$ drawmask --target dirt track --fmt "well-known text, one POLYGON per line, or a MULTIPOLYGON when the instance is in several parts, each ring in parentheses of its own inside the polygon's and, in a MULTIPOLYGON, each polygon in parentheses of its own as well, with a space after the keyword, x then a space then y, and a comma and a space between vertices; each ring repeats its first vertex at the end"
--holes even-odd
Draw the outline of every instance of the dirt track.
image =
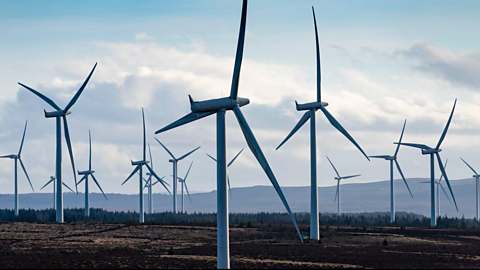
MULTIPOLYGON (((302 245, 296 240, 294 229, 284 225, 276 225, 268 226, 260 225, 253 228, 232 228, 231 233, 231 244, 232 268, 435 268, 480 268, 480 232, 476 230, 437 230, 370 228, 322 228, 322 243, 306 243, 302 245)), ((209 227, 156 226, 152 225, 116 225, 83 223, 71 224, 0 224, 0 268, 216 268, 216 228, 209 227)))

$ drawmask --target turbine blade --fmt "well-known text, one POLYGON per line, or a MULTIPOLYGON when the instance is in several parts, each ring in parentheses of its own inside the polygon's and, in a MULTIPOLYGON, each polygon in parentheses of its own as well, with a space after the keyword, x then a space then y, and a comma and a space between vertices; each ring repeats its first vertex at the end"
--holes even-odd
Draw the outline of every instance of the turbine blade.
POLYGON ((472 168, 463 158, 460 159, 476 174, 474 175, 478 175, 478 174, 474 168, 473 170, 473 166, 472 168))
POLYGON ((390 157, 389 155, 380 155, 378 156, 369 156, 369 158, 380 159, 386 159, 390 157))
POLYGON ((66 116, 63 116, 64 127, 65 131, 65 137, 69 153, 70 159, 72 166, 75 183, 75 185, 77 193, 78 193, 77 180, 76 175, 75 171, 76 172, 74 160, 73 151, 71 143, 70 135, 67 121, 66 116))
POLYGON ((0 158, 13 158, 13 155, 6 155, 4 156, 0 156, 0 158))
POLYGON ((321 103, 321 75, 322 77, 321 68, 321 56, 320 41, 318 33, 317 25, 314 7, 312 7, 314 22, 315 29, 316 45, 316 51, 317 71, 317 101, 321 103))
POLYGON ((243 133, 249 147, 264 171, 271 182, 283 203, 292 220, 302 244, 303 243, 303 239, 294 216, 287 201, 279 184, 277 181, 275 176, 256 139, 245 118, 239 107, 235 106, 233 110, 235 114, 243 133))
POLYGON ((192 161, 187 172, 185 176, 184 181, 186 181, 190 171, 193 164, 193 161, 192 161))
POLYGON ((155 132, 155 134, 163 133, 163 132, 179 127, 194 121, 199 120, 206 117, 216 113, 217 112, 207 112, 203 113, 191 113, 178 120, 171 124, 155 132))
POLYGON ((247 5, 248 1, 244 0, 243 2, 241 22, 237 48, 235 63, 233 76, 231 90, 230 98, 237 100, 238 95, 238 90, 239 86, 240 74, 242 64, 244 47, 245 39, 246 28, 247 12, 247 5))
POLYGON ((340 181, 337 181, 337 188, 335 197, 334 202, 336 203, 337 202, 337 198, 339 194, 339 189, 340 181))
POLYGON ((55 109, 60 111, 61 109, 57 104, 50 99, 39 92, 21 83, 17 83, 28 90, 39 97, 55 109))
POLYGON ((443 192, 447 198, 451 205, 452 204, 453 204, 445 189, 441 183, 439 184, 443 192))
POLYGON ((235 161, 238 157, 244 150, 243 148, 230 162, 227 166, 228 167, 230 167, 235 161))
POLYGON ((79 185, 86 179, 86 175, 85 174, 77 184, 77 187, 79 185))
MULTIPOLYGON (((446 170, 448 163, 448 158, 445 163, 444 167, 446 170)), ((443 177, 443 173, 440 177, 439 182, 439 184, 442 180, 444 176, 443 177)))
POLYGON ((456 105, 457 101, 457 99, 455 99, 454 105, 450 115, 449 119, 447 123, 440 139, 437 145, 436 149, 439 149, 445 138, 452 120, 456 105))
POLYGON ((413 195, 404 175, 399 164, 397 160, 395 160, 395 163, 398 170, 408 190, 412 198, 413 198, 413 195))
POLYGON ((148 144, 149 155, 150 161, 150 162, 152 169, 154 168, 152 154, 150 146, 150 144, 148 144))
POLYGON ((310 111, 307 111, 302 117, 297 124, 284 140, 276 149, 277 150, 283 146, 301 127, 310 119, 311 115, 310 111))
POLYGON ((362 175, 351 175, 353 176, 348 176, 342 177, 343 180, 348 179, 359 177, 362 175))
POLYGON ((20 156, 23 148, 24 142, 25 137, 27 128, 27 121, 26 121, 23 135, 21 143, 18 154, 18 156, 20 156))
POLYGON ((76 102, 84 90, 94 72, 96 68, 97 64, 96 62, 92 70, 80 88, 71 100, 66 107, 64 111, 67 112, 76 102))
POLYGON ((56 180, 54 179, 52 179, 48 181, 40 190, 42 190, 46 187, 51 183, 56 180))
POLYGON ((172 159, 176 159, 175 157, 169 149, 164 145, 156 138, 155 138, 157 142, 161 145, 172 158, 172 159))
POLYGON ((363 150, 357 143, 353 138, 341 125, 328 111, 327 109, 322 106, 320 108, 332 125, 339 131, 356 146, 367 159, 368 160, 370 160, 366 154, 363 150))
POLYGON ((394 157, 397 157, 398 153, 399 152, 403 137, 407 121, 408 120, 405 120, 401 135, 399 140, 399 144, 398 144, 395 152, 394 157))
POLYGON ((35 191, 33 187, 32 183, 30 179, 26 169, 21 158, 17 159, 20 161, 20 164, 24 172, 29 183, 31 187, 33 192, 35 193, 35 191))
POLYGON ((230 196, 230 198, 233 199, 232 191, 230 183, 230 178, 228 174, 227 175, 227 180, 230 196))
POLYGON ((193 203, 189 192, 188 187, 186 182, 184 182, 185 188, 190 201, 193 206, 193 203))
POLYGON ((331 161, 328 157, 329 156, 325 156, 327 157, 327 159, 333 168, 339 179, 340 178, 342 177, 340 176, 339 173, 331 161))
POLYGON ((393 144, 398 144, 414 148, 418 148, 424 150, 431 150, 432 148, 426 145, 422 144, 406 143, 395 143, 393 144))
POLYGON ((145 120, 144 109, 142 108, 143 127, 143 161, 146 161, 146 131, 145 120))
POLYGON ((448 178, 444 167, 440 156, 437 152, 436 154, 437 158, 441 171, 444 176, 446 182, 452 196, 455 206, 457 210, 458 213, 458 210, 459 212, 458 207, 450 182, 448 178))
POLYGON ((92 168, 92 149, 91 134, 90 129, 89 132, 89 169, 91 172, 92 168))
POLYGON ((140 167, 141 166, 137 166, 129 176, 121 185, 123 185, 127 182, 139 171, 140 167))
POLYGON ((72 190, 66 183, 62 182, 62 185, 72 192, 73 193, 74 193, 76 192, 72 190))
POLYGON ((209 157, 214 161, 217 162, 217 160, 215 158, 208 154, 205 154, 209 157))
POLYGON ((150 172, 152 176, 156 178, 163 186, 167 191, 171 194, 168 188, 164 183, 162 179, 158 176, 148 164, 145 164, 145 165, 150 172))
POLYGON ((200 146, 198 147, 193 150, 182 156, 178 159, 179 161, 184 159, 190 155, 195 152, 202 147, 200 146))
POLYGON ((108 199, 104 192, 99 183, 93 174, 91 174, 92 177, 95 183, 100 190, 107 201, 108 201, 108 199))

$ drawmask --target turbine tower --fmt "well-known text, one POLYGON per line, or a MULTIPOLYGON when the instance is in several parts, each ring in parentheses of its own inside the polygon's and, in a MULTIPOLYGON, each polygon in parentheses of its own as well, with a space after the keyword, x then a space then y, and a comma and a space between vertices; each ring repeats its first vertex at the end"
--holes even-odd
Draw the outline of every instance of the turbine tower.
MULTIPOLYGON (((53 183, 53 209, 56 210, 56 180, 55 182, 56 178, 53 176, 51 176, 50 179, 40 190, 42 190, 50 184, 53 183)), ((64 188, 65 187, 73 193, 75 193, 67 184, 63 183, 64 188)))
MULTIPOLYGON (((441 215, 441 210, 440 212, 441 207, 440 200, 440 188, 442 189, 445 195, 451 204, 453 204, 452 203, 447 193, 442 184, 443 175, 441 175, 440 179, 437 181, 435 181, 436 187, 436 204, 437 202, 436 209, 436 218, 438 223, 438 219, 441 215)), ((448 159, 447 159, 444 165, 445 170, 446 169, 448 164, 448 159)), ((430 184, 430 181, 426 181, 428 182, 422 182, 422 184, 430 184)))
POLYGON ((358 148, 363 155, 368 159, 366 154, 353 138, 339 122, 330 114, 326 108, 329 104, 322 101, 321 88, 322 84, 321 83, 322 76, 321 71, 321 59, 320 44, 314 8, 312 7, 315 30, 316 42, 317 79, 317 99, 313 102, 304 104, 300 104, 296 101, 296 107, 297 111, 306 111, 306 112, 284 141, 277 147, 277 150, 283 146, 309 119, 310 121, 310 132, 311 176, 311 203, 310 234, 310 238, 316 240, 320 240, 319 227, 319 219, 317 167, 317 157, 316 134, 316 112, 320 109, 332 125, 358 148))
POLYGON ((461 159, 474 173, 473 178, 477 179, 476 180, 476 216, 476 220, 479 221, 479 197, 480 179, 480 175, 462 158, 461 159))
POLYGON ((345 177, 340 176, 339 172, 338 171, 335 167, 331 160, 326 156, 328 160, 335 172, 337 176, 335 179, 337 182, 337 189, 335 199, 338 205, 338 215, 341 215, 341 193, 340 189, 341 185, 340 185, 342 180, 344 180, 354 178, 361 176, 362 175, 358 175, 344 176, 345 177))
MULTIPOLYGON (((52 112, 48 112, 44 111, 46 118, 56 118, 56 169, 57 189, 56 187, 57 195, 56 223, 64 223, 63 196, 62 188, 63 184, 62 173, 62 143, 61 139, 62 135, 62 119, 64 127, 65 137, 69 153, 72 166, 75 183, 77 185, 76 173, 72 148, 68 126, 67 117, 71 112, 69 111, 79 98, 88 83, 96 68, 97 64, 96 63, 92 70, 80 88, 64 109, 62 109, 54 102, 50 99, 39 92, 27 86, 20 83, 19 84, 43 100, 56 110, 52 112)), ((76 188, 77 194, 79 190, 76 188)))
MULTIPOLYGON (((173 164, 173 173, 172 177, 173 185, 173 213, 176 214, 177 212, 177 202, 178 188, 177 184, 178 178, 178 162, 184 159, 195 152, 200 148, 200 146, 191 151, 184 155, 179 158, 176 158, 170 150, 156 138, 155 138, 157 141, 165 150, 171 157, 172 158, 168 161, 173 164)), ((155 133, 158 134, 158 132, 155 133)))
POLYGON ((122 187, 126 183, 139 171, 139 204, 140 202, 139 209, 139 223, 144 223, 145 219, 144 218, 144 195, 143 190, 144 192, 143 175, 143 166, 145 166, 150 173, 168 190, 164 182, 160 178, 148 164, 149 163, 146 159, 146 133, 145 120, 144 111, 142 107, 143 127, 143 149, 142 154, 143 158, 139 161, 131 161, 132 166, 136 166, 134 170, 122 184, 122 187))
MULTIPOLYGON (((243 148, 228 164, 227 166, 227 170, 233 164, 238 157, 244 150, 243 148)), ((229 193, 230 193, 230 197, 233 198, 232 193, 230 182, 230 180, 228 172, 227 173, 227 178, 229 193)), ((217 160, 213 157, 211 155, 207 154, 207 156, 211 158, 213 161, 217 162, 217 160)))
POLYGON ((21 154, 23 147, 25 137, 27 128, 27 123, 26 121, 25 125, 22 139, 18 154, 17 154, 2 156, 0 158, 6 158, 13 159, 15 168, 14 171, 14 176, 15 204, 15 216, 18 217, 19 215, 19 200, 18 181, 18 162, 20 162, 20 164, 31 187, 33 192, 35 192, 35 191, 32 184, 24 165, 21 158, 21 154))
POLYGON ((457 101, 456 99, 449 118, 444 130, 435 148, 433 148, 423 144, 407 143, 403 143, 399 142, 394 144, 398 144, 420 149, 422 150, 422 155, 430 155, 430 159, 431 179, 430 183, 431 185, 431 226, 436 227, 437 225, 435 203, 435 157, 437 158, 438 164, 443 175, 453 199, 455 206, 458 212, 458 206, 451 186, 442 161, 439 153, 442 151, 441 146, 447 134, 456 106, 457 101))
POLYGON ((181 205, 182 213, 185 213, 184 208, 184 188, 186 191, 188 196, 191 203, 192 204, 193 204, 192 202, 186 181, 190 171, 193 164, 193 160, 184 178, 182 178, 178 177, 178 183, 179 181, 182 186, 181 187, 181 196, 182 200, 181 201, 181 205))
POLYGON ((81 184, 84 180, 85 182, 85 215, 86 217, 90 217, 90 209, 89 190, 89 176, 91 176, 93 180, 102 193, 106 200, 108 201, 108 199, 100 185, 94 175, 95 171, 92 170, 92 151, 91 134, 89 130, 89 167, 88 171, 78 171, 78 174, 83 176, 79 182, 78 182, 77 186, 81 184))
MULTIPOLYGON (((402 171, 399 163, 397 159, 397 156, 399 152, 400 148, 400 144, 398 144, 395 152, 393 156, 387 155, 374 156, 370 156, 370 158, 381 159, 383 159, 390 162, 390 183, 391 215, 391 219, 390 221, 392 224, 395 223, 396 217, 395 194, 394 175, 394 162, 396 166, 396 167, 404 182, 412 198, 413 198, 413 195, 407 182, 402 171)), ((407 121, 405 120, 404 124, 400 138, 399 143, 403 142, 402 141, 407 121)))
POLYGON ((157 131, 156 134, 184 125, 211 115, 216 114, 217 126, 217 234, 217 267, 220 269, 230 268, 229 235, 228 199, 227 180, 226 145, 226 111, 233 110, 239 124, 247 142, 249 147, 264 171, 272 183, 286 208, 294 224, 301 241, 303 242, 301 235, 294 217, 279 185, 273 172, 240 108, 250 103, 248 99, 238 97, 238 92, 245 37, 248 0, 244 0, 243 5, 241 23, 234 70, 230 96, 226 97, 199 102, 194 101, 190 96, 191 109, 191 113, 171 124, 157 131))

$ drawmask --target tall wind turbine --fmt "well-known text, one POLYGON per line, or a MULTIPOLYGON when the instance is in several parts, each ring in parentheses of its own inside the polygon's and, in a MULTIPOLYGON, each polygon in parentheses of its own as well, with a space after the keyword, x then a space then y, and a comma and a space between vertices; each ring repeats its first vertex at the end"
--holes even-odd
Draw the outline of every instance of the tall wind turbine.
MULTIPOLYGON (((56 210, 56 180, 55 182, 56 178, 53 176, 51 176, 50 179, 40 190, 42 190, 50 184, 53 183, 53 202, 53 209, 56 210)), ((75 191, 69 187, 66 183, 63 183, 64 188, 65 187, 73 193, 75 193, 75 191)))
POLYGON ((89 190, 89 176, 91 176, 93 180, 102 193, 106 200, 108 201, 108 199, 100 185, 94 175, 95 171, 92 170, 92 151, 91 134, 89 130, 89 167, 88 171, 78 171, 78 174, 83 176, 77 185, 77 186, 83 182, 84 180, 85 182, 85 216, 88 217, 90 216, 90 209, 89 190))
POLYGON ((185 213, 184 208, 184 190, 186 190, 188 196, 191 203, 193 203, 192 202, 188 188, 186 181, 190 171, 193 164, 193 160, 184 178, 182 178, 178 177, 178 181, 180 182, 181 186, 181 205, 182 213, 185 213))
POLYGON ((344 180, 354 178, 361 176, 361 175, 341 176, 340 175, 338 171, 335 167, 331 160, 330 160, 327 155, 327 158, 329 162, 334 170, 337 176, 335 179, 337 182, 337 187, 335 199, 338 205, 338 215, 341 215, 341 191, 340 189, 341 185, 341 181, 344 180))
MULTIPOLYGON (((400 144, 398 144, 395 152, 393 156, 388 155, 374 156, 370 156, 370 158, 383 159, 390 162, 390 180, 391 214, 391 224, 395 223, 396 217, 395 196, 394 173, 394 169, 393 164, 395 163, 396 166, 398 171, 402 178, 409 192, 413 199, 413 195, 407 182, 402 171, 398 161, 397 158, 400 148, 400 144)), ((400 138, 399 143, 403 142, 402 141, 407 121, 405 120, 404 124, 400 138)))
POLYGON ((144 189, 143 170, 144 165, 150 173, 168 190, 165 184, 161 179, 148 164, 149 162, 146 158, 146 133, 145 120, 144 111, 142 107, 143 127, 143 149, 142 153, 143 157, 140 161, 131 161, 132 166, 136 166, 134 170, 122 184, 123 185, 129 181, 138 171, 139 173, 139 204, 140 202, 139 209, 139 223, 144 223, 145 219, 144 218, 144 192, 143 194, 144 189))
MULTIPOLYGON (((227 166, 227 170, 233 164, 238 157, 244 150, 243 148, 228 164, 227 166)), ((230 180, 228 172, 227 173, 227 177, 228 187, 231 199, 232 197, 233 199, 231 187, 230 180)), ((217 162, 217 160, 213 157, 211 155, 207 154, 207 156, 211 158, 213 161, 217 162)))
POLYGON ((435 205, 435 157, 437 158, 438 164, 447 184, 453 199, 455 206, 458 212, 458 206, 451 186, 442 161, 439 153, 442 151, 441 146, 447 134, 456 106, 457 101, 456 99, 449 118, 444 130, 435 148, 433 148, 423 144, 407 143, 394 143, 420 149, 422 150, 422 155, 430 155, 431 181, 431 226, 436 227, 437 223, 435 205))
POLYGON ((317 168, 317 163, 316 128, 316 112, 320 109, 332 125, 358 148, 363 155, 368 159, 366 154, 353 138, 339 122, 330 114, 326 108, 329 104, 322 101, 321 88, 322 84, 321 83, 322 75, 321 71, 320 44, 314 8, 312 7, 314 21, 316 41, 317 80, 317 99, 313 102, 304 104, 300 104, 296 101, 296 107, 297 111, 306 111, 306 112, 284 141, 277 147, 277 150, 285 144, 309 119, 310 121, 310 138, 311 170, 311 209, 310 232, 310 239, 320 240, 319 227, 318 191, 317 168))
POLYGON ((477 179, 476 180, 476 216, 476 220, 479 221, 479 198, 480 180, 480 175, 462 158, 461 159, 474 173, 473 178, 477 179))
MULTIPOLYGON (((200 147, 200 146, 191 151, 184 155, 179 158, 176 158, 170 150, 156 138, 155 138, 157 141, 165 150, 171 157, 172 158, 168 161, 173 164, 173 173, 172 177, 173 185, 173 213, 176 214, 177 212, 177 202, 178 188, 177 184, 178 178, 178 162, 186 158, 190 155, 197 151, 200 147)), ((155 133, 158 134, 158 132, 155 133)))
POLYGON ((238 44, 230 96, 216 99, 199 102, 194 101, 190 96, 191 109, 191 113, 171 124, 157 131, 156 134, 175 128, 206 117, 211 115, 216 114, 217 124, 217 267, 220 269, 230 268, 228 200, 227 179, 226 146, 226 110, 233 110, 250 149, 274 186, 289 214, 300 238, 303 241, 294 217, 273 172, 258 143, 240 108, 250 103, 248 99, 238 97, 238 92, 245 37, 248 0, 244 0, 238 44))
MULTIPOLYGON (((166 184, 164 185, 170 186, 169 184, 164 181, 165 176, 161 178, 162 182, 156 180, 156 182, 153 182, 153 177, 151 173, 147 171, 146 175, 149 177, 146 180, 144 177, 145 184, 145 188, 148 188, 148 212, 149 214, 153 214, 153 188, 156 184, 161 183, 166 184)), ((150 160, 151 168, 154 169, 154 167, 150 144, 148 144, 150 160)), ((167 189, 166 189, 169 194, 171 194, 169 190, 167 189)))
POLYGON ((39 92, 27 86, 20 83, 19 84, 43 100, 56 110, 52 112, 48 112, 44 111, 46 118, 56 118, 56 162, 57 196, 56 222, 60 223, 64 223, 63 198, 62 188, 63 184, 62 173, 62 143, 61 139, 62 135, 62 119, 64 127, 65 137, 69 153, 72 166, 75 183, 77 185, 76 173, 72 148, 69 130, 66 116, 72 113, 69 111, 79 98, 88 83, 96 68, 97 64, 96 63, 92 70, 80 88, 64 109, 62 109, 54 102, 50 99, 39 92))
POLYGON ((15 216, 19 217, 19 201, 18 182, 18 162, 20 162, 20 164, 31 187, 33 192, 35 192, 35 191, 32 184, 24 165, 21 158, 21 154, 23 147, 25 137, 27 128, 27 123, 26 121, 25 125, 22 139, 18 154, 17 154, 2 156, 0 158, 6 158, 13 159, 14 161, 15 169, 14 176, 15 204, 15 216))
MULTIPOLYGON (((442 189, 445 195, 451 204, 453 204, 452 203, 447 193, 442 184, 443 175, 441 175, 440 179, 437 181, 435 181, 436 187, 436 218, 438 223, 438 219, 441 215, 441 210, 440 212, 441 207, 440 192, 440 188, 442 189)), ((444 165, 445 170, 446 170, 448 163, 448 159, 447 159, 444 165)), ((428 182, 422 182, 422 184, 430 184, 430 181, 426 181, 428 182)))

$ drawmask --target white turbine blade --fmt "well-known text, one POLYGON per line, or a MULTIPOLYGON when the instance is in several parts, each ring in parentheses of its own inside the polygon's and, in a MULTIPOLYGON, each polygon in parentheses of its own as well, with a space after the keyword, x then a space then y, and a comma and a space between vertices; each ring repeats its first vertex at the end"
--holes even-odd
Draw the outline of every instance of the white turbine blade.
POLYGON ((155 138, 157 142, 161 145, 172 158, 172 159, 176 159, 172 152, 164 145, 156 138, 155 138))
POLYGON ((441 183, 439 183, 440 186, 443 192, 447 198, 450 203, 450 204, 454 205, 453 204, 451 200, 446 191, 441 183))
POLYGON ((67 184, 62 181, 62 185, 72 192, 73 193, 75 193, 75 191, 72 191, 74 190, 70 188, 67 184))
POLYGON ((369 156, 369 158, 382 159, 386 159, 391 157, 388 155, 379 155, 377 156, 369 156))
POLYGON ((76 189, 77 193, 78 193, 76 173, 74 172, 76 172, 74 160, 73 151, 71 143, 70 135, 67 121, 66 116, 63 116, 64 127, 65 133, 65 137, 69 153, 70 159, 72 166, 75 184, 76 189))
POLYGON ((333 168, 339 179, 340 178, 342 177, 340 176, 339 173, 331 161, 328 156, 327 157, 326 155, 327 159, 333 168))
POLYGON ((398 143, 394 156, 395 157, 397 157, 398 153, 399 152, 403 137, 407 121, 406 118, 404 124, 402 131, 399 141, 399 145, 398 143))
POLYGON ((31 181, 25 167, 21 158, 17 159, 20 161, 20 164, 24 172, 29 183, 31 187, 33 192, 35 193, 35 190, 34 189, 31 181))
POLYGON ((155 134, 163 133, 163 132, 179 127, 194 121, 199 120, 206 117, 216 113, 217 112, 207 112, 203 113, 191 113, 187 115, 173 123, 155 132, 155 134))
POLYGON ((354 178, 362 176, 360 175, 351 175, 353 176, 349 176, 341 177, 343 180, 354 178))
POLYGON ((238 90, 239 86, 240 74, 242 64, 244 47, 246 31, 247 9, 247 0, 244 0, 243 2, 241 22, 239 35, 235 62, 234 71, 232 82, 230 98, 236 100, 238 96, 238 90))
POLYGON ((188 187, 186 182, 184 182, 185 188, 190 201, 193 206, 193 203, 189 192, 188 187))
POLYGON ((321 74, 322 76, 321 69, 321 58, 320 41, 318 33, 317 25, 314 7, 312 7, 312 11, 313 13, 315 30, 316 44, 316 48, 317 76, 317 102, 321 102, 321 74))
POLYGON ((139 171, 140 167, 141 166, 137 166, 129 176, 121 185, 123 185, 127 182, 139 171))
POLYGON ((193 161, 192 161, 186 174, 184 178, 184 181, 186 181, 188 176, 193 164, 193 161))
POLYGON ((446 182, 452 196, 455 206, 457 210, 458 213, 458 207, 450 182, 448 178, 444 167, 440 156, 437 152, 436 154, 439 165, 440 168, 443 175, 444 175, 445 181, 446 182))
POLYGON ((227 180, 230 196, 231 199, 233 199, 232 191, 230 183, 230 178, 228 174, 227 175, 227 180))
POLYGON ((99 183, 93 174, 91 174, 92 177, 95 183, 100 190, 107 201, 108 201, 108 199, 104 192, 99 183))
POLYGON ((292 220, 301 241, 303 244, 303 239, 294 216, 287 201, 279 184, 273 172, 258 143, 243 114, 238 106, 235 106, 233 110, 238 121, 245 138, 249 147, 264 171, 271 182, 283 203, 292 220))
POLYGON ((50 99, 39 92, 21 83, 17 83, 20 85, 31 92, 39 97, 55 109, 59 111, 61 111, 61 108, 54 102, 50 99))
POLYGON ((82 93, 88 83, 94 72, 96 68, 97 64, 96 62, 92 70, 80 88, 66 107, 64 111, 67 112, 76 102, 82 93))
POLYGON ((86 175, 85 174, 77 184, 77 187, 79 185, 86 179, 86 175))
POLYGON ((46 187, 51 183, 56 180, 54 179, 52 179, 48 181, 40 190, 42 190, 46 187))
POLYGON ((146 161, 146 127, 145 120, 144 109, 142 108, 143 127, 143 154, 142 152, 143 156, 143 161, 146 161))
POLYGON ((90 129, 89 132, 89 169, 91 172, 92 168, 92 149, 91 134, 90 129))
POLYGON ((18 154, 18 156, 20 156, 23 148, 25 138, 27 127, 27 121, 26 121, 24 130, 21 143, 18 154))
POLYGON ((395 163, 398 170, 408 190, 412 198, 413 198, 413 195, 407 181, 406 182, 406 178, 405 178, 400 166, 397 160, 395 160, 395 163))
POLYGON ((447 123, 440 139, 437 145, 436 149, 439 149, 445 138, 447 133, 452 120, 456 105, 457 101, 457 99, 455 99, 454 105, 450 115, 449 119, 447 123))
POLYGON ((337 181, 337 188, 335 197, 334 202, 337 202, 337 198, 339 194, 339 189, 340 181, 337 181))
POLYGON ((243 148, 229 163, 227 166, 228 167, 230 167, 235 161, 244 150, 243 148))
POLYGON ((463 158, 460 159, 476 174, 474 175, 478 175, 478 174, 474 168, 473 170, 473 166, 472 168, 463 158))
POLYGON ((276 149, 277 150, 283 146, 301 127, 310 119, 311 115, 310 111, 307 111, 302 117, 297 124, 293 129, 288 135, 276 149))
POLYGON ((205 154, 209 157, 214 161, 217 162, 217 160, 215 158, 208 154, 205 154))
POLYGON ((432 148, 426 145, 422 144, 406 143, 395 143, 393 144, 398 144, 410 147, 417 148, 424 150, 432 150, 432 148))
MULTIPOLYGON (((448 163, 448 158, 445 163, 444 167, 446 170, 448 163)), ((439 182, 439 184, 442 180, 444 176, 443 177, 443 173, 440 177, 439 182)))
POLYGON ((184 159, 195 152, 202 147, 200 146, 198 147, 193 150, 182 156, 178 159, 179 161, 184 159))
POLYGON ((152 176, 156 178, 163 186, 167 191, 171 194, 168 188, 164 183, 162 179, 158 176, 148 164, 145 164, 145 165, 150 172, 152 176))

